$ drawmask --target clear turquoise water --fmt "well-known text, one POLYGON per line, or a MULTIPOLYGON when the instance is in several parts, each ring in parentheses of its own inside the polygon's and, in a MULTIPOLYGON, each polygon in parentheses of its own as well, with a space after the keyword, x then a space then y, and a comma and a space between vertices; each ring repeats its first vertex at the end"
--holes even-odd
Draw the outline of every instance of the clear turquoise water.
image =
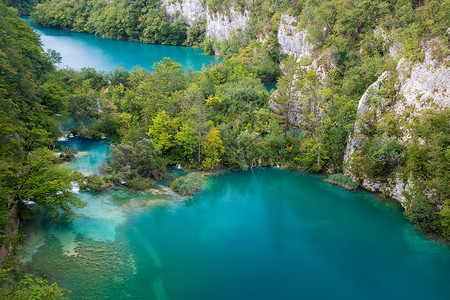
POLYGON ((87 175, 94 174, 99 174, 99 167, 106 159, 109 154, 109 150, 110 144, 106 139, 100 140, 96 140, 76 138, 70 138, 61 144, 65 147, 72 148, 77 148, 78 152, 77 159, 73 160, 67 165, 74 170, 82 173, 87 175))
POLYGON ((272 92, 276 90, 277 90, 276 82, 272 83, 265 83, 264 85, 266 89, 268 92, 272 92))
MULTIPOLYGON (((140 66, 150 70, 153 64, 161 60, 166 57, 170 57, 174 61, 180 62, 185 70, 192 67, 193 71, 200 71, 203 65, 211 64, 211 62, 219 62, 219 59, 213 56, 203 55, 203 50, 177 46, 172 46, 140 43, 121 40, 103 39, 92 34, 73 32, 49 28, 31 24, 31 26, 40 36, 45 49, 54 49, 62 55, 62 62, 60 67, 68 67, 79 70, 84 67, 89 67, 104 71, 110 71, 116 68, 123 67, 129 71, 136 66, 140 66)), ((24 19, 29 21, 29 17, 24 19)))
MULTIPOLYGON (((181 202, 168 191, 162 189, 150 192, 135 192, 124 189, 112 190, 97 197, 87 192, 78 194, 90 204, 79 212, 81 217, 68 226, 53 226, 42 220, 39 226, 26 226, 27 237, 22 255, 30 271, 56 281, 73 292, 72 299, 447 299, 450 292, 450 247, 430 240, 417 233, 405 219, 397 202, 362 191, 352 192, 328 184, 318 176, 278 169, 256 169, 244 172, 229 172, 210 179, 204 191, 187 202, 181 202)), ((107 145, 105 141, 69 139, 70 143, 104 160, 107 145)), ((86 160, 82 163, 75 161, 69 164, 83 170, 95 169, 98 164, 97 160, 86 160)))

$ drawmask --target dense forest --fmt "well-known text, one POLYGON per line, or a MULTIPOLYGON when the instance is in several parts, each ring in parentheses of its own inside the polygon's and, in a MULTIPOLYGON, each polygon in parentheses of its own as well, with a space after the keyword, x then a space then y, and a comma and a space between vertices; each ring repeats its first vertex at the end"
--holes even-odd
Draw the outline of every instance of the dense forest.
MULTIPOLYGON (((19 220, 44 212, 54 221, 68 222, 74 216, 73 209, 85 205, 71 193, 71 183, 77 180, 96 193, 125 181, 134 189, 144 189, 165 176, 167 166, 179 164, 187 169, 211 170, 223 167, 239 169, 277 165, 317 172, 342 173, 347 139, 355 123, 358 102, 368 87, 386 70, 395 72, 395 64, 383 39, 375 33, 377 28, 390 33, 392 39, 402 44, 402 55, 416 62, 424 58, 420 40, 439 37, 447 50, 449 41, 446 31, 450 24, 450 1, 417 1, 409 0, 387 1, 254 1, 250 4, 237 0, 237 6, 250 12, 251 20, 247 29, 221 42, 206 37, 206 21, 199 21, 189 26, 182 16, 170 16, 157 1, 50 0, 36 5, 37 1, 7 1, 16 11, 0 1, 0 202, 0 243, 2 255, 0 278, 0 294, 1 298, 62 297, 64 290, 26 275, 13 256, 21 240, 17 228, 19 220), (224 58, 222 63, 206 67, 200 72, 191 72, 168 58, 155 64, 151 70, 136 68, 132 70, 117 69, 111 72, 100 72, 93 69, 74 70, 54 68, 58 55, 51 51, 44 52, 38 38, 24 21, 19 18, 17 11, 26 14, 32 11, 32 20, 41 25, 96 34, 103 37, 203 48, 209 54, 216 54, 224 58), (105 136, 116 143, 107 164, 103 166, 104 177, 94 175, 86 177, 61 167, 53 152, 61 133, 59 123, 70 116, 78 124, 70 130, 76 136, 96 139, 105 136), (280 53, 277 32, 282 12, 298 17, 298 28, 307 30, 314 49, 313 59, 330 52, 334 67, 324 80, 310 67, 312 59, 300 60, 280 53), (262 83, 275 81, 278 89, 271 97, 262 83), (292 122, 289 116, 294 113, 301 116, 300 122, 292 122), (39 211, 30 209, 27 201, 33 201, 39 211), (260 33, 268 37, 258 41, 260 33)), ((401 165, 436 191, 433 200, 418 191, 405 215, 423 231, 450 237, 449 186, 449 110, 436 112, 428 111, 408 125, 415 138, 425 140, 424 144, 381 142, 386 137, 401 137, 400 123, 388 115, 381 122, 373 121, 366 134, 373 137, 363 145, 363 152, 354 163, 354 172, 382 180, 394 165, 401 165)), ((184 195, 196 191, 197 179, 187 177, 172 183, 173 188, 184 195)), ((209 10, 226 14, 230 1, 207 0, 209 10)), ((394 99, 400 95, 392 81, 378 93, 385 98, 394 99)), ((369 120, 377 115, 365 115, 369 120)))
POLYGON ((134 1, 124 0, 111 2, 78 0, 74 1, 63 1, 45 2, 37 6, 32 15, 33 20, 39 24, 69 30, 92 33, 99 36, 117 39, 137 40, 148 43, 155 43, 175 45, 198 46, 205 39, 205 22, 196 24, 188 30, 186 22, 182 17, 172 17, 160 8, 159 1, 155 0, 143 1, 134 1))
POLYGON ((43 52, 39 39, 26 22, 17 17, 17 11, 6 7, 5 2, 0 2, 0 85, 0 213, 0 253, 1 257, 0 286, 0 297, 4 299, 59 298, 63 296, 64 290, 55 285, 48 285, 45 280, 26 275, 21 265, 14 257, 21 238, 18 228, 21 219, 29 218, 36 214, 27 203, 33 202, 52 220, 70 220, 73 216, 73 208, 85 205, 71 191, 73 177, 71 171, 58 165, 51 150, 54 146, 56 138, 61 135, 57 116, 66 105, 66 96, 49 55, 43 52))

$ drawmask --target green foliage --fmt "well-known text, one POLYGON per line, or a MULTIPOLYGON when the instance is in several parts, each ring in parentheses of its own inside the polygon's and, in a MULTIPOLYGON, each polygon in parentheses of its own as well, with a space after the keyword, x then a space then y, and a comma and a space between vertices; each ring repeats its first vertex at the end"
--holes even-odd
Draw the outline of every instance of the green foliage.
POLYGON ((154 185, 155 183, 154 181, 148 178, 143 178, 139 176, 132 179, 127 182, 127 185, 131 188, 135 190, 143 190, 148 189, 154 185))
POLYGON ((13 7, 13 8, 17 9, 18 13, 21 15, 29 15, 32 11, 35 6, 36 5, 41 2, 44 2, 40 0, 7 0, 6 2, 7 6, 13 7))
POLYGON ((215 43, 214 40, 209 37, 206 37, 203 42, 202 47, 205 53, 205 54, 210 55, 215 55, 215 51, 214 46, 215 43))
MULTIPOLYGON (((206 36, 206 19, 202 19, 204 20, 196 20, 188 30, 187 33, 186 41, 184 43, 185 46, 198 48, 201 47, 205 40, 206 36)), ((204 51, 206 52, 210 52, 207 54, 211 54, 209 49, 209 51, 204 51)))
POLYGON ((31 275, 27 274, 17 285, 12 291, 4 291, 0 290, 0 297, 3 292, 3 299, 50 299, 55 300, 64 299, 68 299, 64 294, 67 290, 58 287, 56 283, 49 285, 47 281, 39 277, 33 278, 31 275))
POLYGON ((109 81, 111 86, 118 86, 121 84, 122 86, 126 86, 128 82, 128 79, 130 75, 130 72, 122 67, 120 68, 114 68, 114 70, 109 72, 106 77, 109 81))
POLYGON ((120 121, 120 117, 115 114, 102 114, 101 118, 99 119, 93 129, 97 131, 102 133, 103 135, 108 137, 112 140, 118 140, 120 136, 120 128, 121 126, 120 121))
MULTIPOLYGON (((174 45, 181 45, 186 42, 187 34, 187 30, 185 21, 181 18, 177 18, 174 20, 165 13, 165 11, 159 10, 151 10, 144 16, 145 20, 142 25, 143 29, 140 38, 141 41, 148 43, 154 43, 174 45)), ((191 38, 192 43, 197 42, 191 38)))
POLYGON ((246 47, 241 47, 237 53, 233 54, 232 58, 226 62, 229 66, 233 64, 236 69, 236 65, 237 66, 245 68, 246 71, 251 74, 255 74, 263 82, 275 82, 281 74, 281 72, 278 59, 273 57, 273 54, 270 49, 268 43, 263 44, 255 41, 253 41, 246 47))
POLYGON ((64 147, 64 149, 60 154, 59 158, 63 161, 70 161, 75 157, 78 152, 77 148, 72 148, 64 147))
POLYGON ((167 150, 171 148, 174 144, 173 143, 175 134, 178 128, 178 123, 177 119, 170 119, 166 112, 162 109, 153 119, 148 134, 149 137, 155 144, 160 150, 167 150))
MULTIPOLYGON (((88 91, 90 92, 79 94, 73 94, 69 96, 69 108, 72 115, 76 121, 85 126, 87 126, 90 119, 96 115, 98 111, 97 96, 94 91, 88 91)), ((87 81, 83 82, 87 84, 87 81)))
POLYGON ((176 143, 179 148, 179 159, 183 161, 188 166, 192 166, 194 165, 196 150, 197 141, 196 140, 197 136, 194 128, 192 124, 186 123, 180 128, 175 137, 176 139, 176 143))
POLYGON ((367 154, 368 162, 372 177, 377 178, 384 181, 383 177, 391 172, 392 168, 399 163, 400 155, 403 149, 400 143, 394 140, 386 140, 382 137, 374 138, 367 141, 364 146, 364 150, 367 154))
POLYGON ((238 157, 240 158, 240 164, 242 168, 248 167, 252 168, 254 164, 254 159, 258 152, 258 143, 257 139, 258 135, 255 131, 250 133, 247 129, 236 138, 237 148, 238 157))
POLYGON ((47 55, 50 59, 53 64, 57 65, 61 63, 62 61, 62 57, 60 53, 53 49, 47 49, 46 53, 47 55))
POLYGON ((14 171, 10 169, 12 178, 8 178, 12 185, 16 187, 10 198, 17 199, 18 209, 22 216, 29 216, 30 208, 22 201, 29 200, 34 202, 56 221, 61 220, 61 212, 67 221, 76 216, 74 212, 74 207, 83 207, 87 204, 73 195, 71 182, 74 180, 71 170, 62 167, 54 163, 55 155, 47 149, 40 148, 30 153, 24 165, 14 171))
POLYGON ((422 195, 418 194, 411 201, 409 206, 404 213, 404 214, 408 219, 410 221, 420 230, 425 231, 429 231, 432 227, 433 221, 437 218, 437 214, 426 198, 422 195))
POLYGON ((25 274, 23 266, 14 256, 10 255, 3 258, 0 262, 2 266, 0 270, 0 298, 5 299, 50 299, 55 300, 64 299, 68 299, 65 295, 66 293, 70 293, 70 291, 61 288, 55 283, 50 285, 46 280, 39 277, 33 277, 29 274, 25 274))
POLYGON ((223 143, 220 137, 220 134, 217 128, 213 127, 209 131, 204 138, 201 143, 202 152, 204 157, 201 163, 201 169, 205 170, 213 168, 219 166, 221 161, 221 157, 224 151, 223 143))
POLYGON ((79 1, 71 0, 50 0, 37 5, 31 16, 33 21, 43 26, 54 27, 69 30, 92 33, 99 36, 116 39, 120 39, 137 40, 148 43, 155 43, 171 45, 181 45, 188 42, 190 46, 200 45, 204 37, 202 34, 202 25, 200 24, 188 32, 184 19, 177 17, 172 17, 159 7, 159 1, 137 1, 123 0, 110 2, 106 2, 99 0, 91 1, 83 0, 79 1))
POLYGON ((2 142, 0 155, 13 153, 22 157, 29 151, 36 147, 43 146, 50 146, 53 139, 60 135, 58 124, 54 118, 54 114, 64 107, 65 95, 52 83, 45 82, 46 75, 54 70, 49 57, 45 54, 40 46, 39 39, 24 21, 17 17, 16 11, 5 6, 4 2, 0 2, 0 125, 0 138, 2 142), (24 149, 26 153, 16 153, 20 149, 24 149))
POLYGON ((151 140, 143 139, 134 144, 130 143, 126 144, 120 144, 117 146, 111 146, 111 154, 108 160, 108 169, 111 174, 120 180, 127 181, 138 177, 160 179, 165 172, 165 165, 160 155, 160 151, 151 140))
MULTIPOLYGON (((54 148, 57 137, 61 136, 59 121, 54 115, 67 113, 69 92, 66 84, 52 64, 52 60, 57 60, 58 54, 51 51, 44 52, 37 36, 23 19, 18 18, 16 11, 6 7, 4 1, 0 1, 0 247, 2 251, 0 278, 0 299, 63 299, 65 291, 55 284, 49 285, 45 280, 25 275, 18 261, 13 257, 21 240, 19 220, 32 217, 41 212, 49 216, 52 221, 69 221, 75 216, 74 209, 87 205, 71 193, 74 176, 71 171, 58 165, 59 159, 47 148, 54 148)), ((36 1, 8 1, 9 5, 14 5, 24 14, 36 1)), ((66 149, 62 154, 65 159, 73 155, 73 151, 66 149)))
POLYGON ((448 171, 450 168, 449 154, 450 138, 450 127, 448 123, 450 116, 450 112, 447 110, 438 111, 430 109, 424 112, 412 122, 408 126, 411 130, 412 137, 411 142, 406 145, 405 154, 406 159, 405 164, 405 169, 416 178, 421 179, 416 183, 417 188, 431 195, 432 203, 436 205, 443 205, 443 210, 442 217, 445 217, 445 212, 449 206, 450 190, 448 183, 450 179, 450 175, 448 171), (423 143, 413 143, 418 140, 423 140, 423 143))
POLYGON ((407 114, 405 119, 389 111, 385 112, 380 108, 378 113, 383 115, 382 121, 377 122, 371 117, 376 111, 368 111, 367 116, 363 120, 366 128, 371 128, 363 131, 364 135, 362 145, 358 152, 353 155, 350 165, 353 174, 359 178, 367 178, 384 182, 389 178, 398 177, 398 172, 403 176, 399 179, 409 183, 409 188, 404 192, 404 196, 409 200, 409 206, 404 215, 421 230, 436 233, 446 237, 450 236, 449 209, 449 200, 450 190, 448 184, 450 180, 449 169, 449 154, 450 128, 448 122, 450 116, 448 110, 432 109, 421 111, 412 116, 407 114), (406 129, 409 136, 406 142, 400 142, 406 129))
POLYGON ((88 190, 95 194, 101 193, 106 191, 108 189, 109 185, 107 181, 105 179, 107 178, 102 178, 102 177, 96 174, 92 174, 94 175, 89 175, 85 176, 80 179, 78 179, 79 183, 80 190, 88 190))

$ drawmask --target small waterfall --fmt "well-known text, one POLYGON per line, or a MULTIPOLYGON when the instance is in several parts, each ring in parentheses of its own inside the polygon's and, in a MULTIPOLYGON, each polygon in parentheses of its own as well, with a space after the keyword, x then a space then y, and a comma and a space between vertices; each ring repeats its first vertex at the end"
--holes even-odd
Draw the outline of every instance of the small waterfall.
POLYGON ((77 182, 72 182, 72 192, 76 194, 78 194, 80 189, 79 186, 77 182))
POLYGON ((182 168, 180 164, 177 164, 177 168, 178 170, 182 170, 182 168))
POLYGON ((98 110, 99 113, 102 113, 102 111, 99 98, 97 98, 97 102, 98 110))
POLYGON ((22 201, 24 204, 29 205, 33 205, 37 203, 29 199, 26 199, 22 201))

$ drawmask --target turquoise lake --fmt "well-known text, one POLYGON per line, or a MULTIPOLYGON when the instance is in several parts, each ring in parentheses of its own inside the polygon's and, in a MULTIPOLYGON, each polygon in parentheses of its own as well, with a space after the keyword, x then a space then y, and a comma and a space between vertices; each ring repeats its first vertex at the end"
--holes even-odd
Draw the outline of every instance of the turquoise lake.
MULTIPOLYGON (((203 50, 185 47, 150 44, 120 40, 105 39, 96 36, 92 34, 73 32, 45 27, 31 24, 31 27, 39 34, 45 49, 53 49, 60 53, 62 57, 62 64, 58 67, 69 67, 78 70, 85 67, 89 67, 104 71, 110 71, 116 68, 123 67, 128 70, 138 66, 151 70, 153 64, 161 60, 165 57, 169 57, 174 61, 180 62, 184 69, 192 68, 195 71, 200 71, 203 65, 208 65, 214 62, 219 62, 220 60, 213 56, 203 55, 203 50)), ((30 21, 28 17, 23 19, 30 21)))
MULTIPOLYGON (((326 183, 321 176, 279 169, 264 168, 251 171, 232 171, 209 179, 203 192, 187 201, 182 201, 164 185, 154 191, 136 192, 121 188, 96 196, 86 192, 78 192, 80 197, 90 203, 84 208, 77 211, 80 217, 71 224, 54 226, 45 221, 25 226, 26 240, 21 256, 30 272, 47 278, 72 291, 71 299, 447 299, 450 292, 450 247, 427 239, 413 229, 403 216, 401 207, 396 201, 385 199, 364 191, 351 192, 326 183)), ((67 166, 89 173, 97 172, 97 166, 108 156, 108 141, 69 139, 64 145, 78 147, 82 155, 67 166)))

